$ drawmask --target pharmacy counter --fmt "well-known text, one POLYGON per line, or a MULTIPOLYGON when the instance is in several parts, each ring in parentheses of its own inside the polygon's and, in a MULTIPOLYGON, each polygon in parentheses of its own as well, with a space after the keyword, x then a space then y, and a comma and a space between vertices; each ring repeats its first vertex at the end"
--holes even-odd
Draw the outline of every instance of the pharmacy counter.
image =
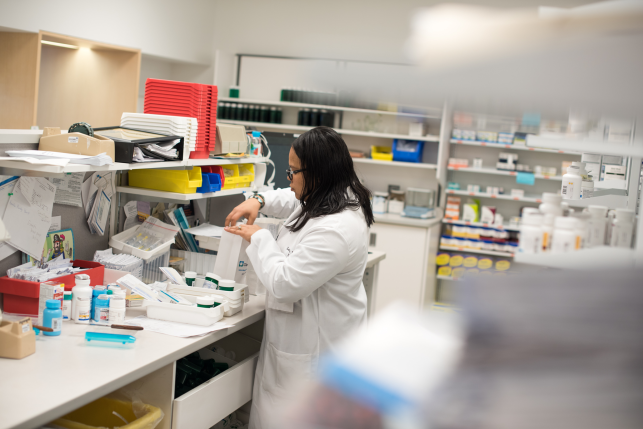
MULTIPOLYGON (((188 427, 184 424, 176 424, 172 410, 174 399, 174 364, 178 359, 203 348, 263 319, 265 315, 264 308, 264 296, 251 296, 243 311, 223 320, 235 326, 202 337, 182 338, 146 331, 132 331, 110 330, 114 333, 134 333, 137 341, 131 349, 113 348, 86 345, 84 335, 86 331, 107 332, 109 328, 82 325, 64 321, 62 335, 58 337, 38 337, 35 354, 20 360, 0 359, 0 429, 11 428, 33 428, 47 423, 99 398, 126 386, 139 390, 143 399, 161 408, 166 416, 157 428, 188 427)), ((249 358, 244 373, 239 371, 246 381, 250 377, 250 388, 256 362, 249 358)), ((216 377, 226 377, 231 383, 237 375, 233 367, 216 377)), ((128 309, 128 318, 145 314, 143 309, 128 309)))

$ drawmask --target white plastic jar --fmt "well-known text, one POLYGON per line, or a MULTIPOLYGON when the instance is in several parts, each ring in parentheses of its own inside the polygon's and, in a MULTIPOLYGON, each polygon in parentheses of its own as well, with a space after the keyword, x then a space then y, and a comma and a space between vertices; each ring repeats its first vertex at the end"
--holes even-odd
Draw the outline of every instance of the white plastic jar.
POLYGON ((575 250, 579 250, 585 248, 589 233, 589 223, 590 215, 587 213, 578 213, 573 216, 577 220, 575 230, 576 237, 576 241, 575 250))
POLYGON ((551 253, 565 253, 574 251, 576 246, 576 231, 575 233, 577 219, 570 217, 556 217, 554 223, 554 230, 552 240, 551 253))
POLYGON ((581 184, 581 199, 585 199, 592 198, 594 194, 594 182, 590 175, 590 178, 586 180, 584 178, 581 184))
POLYGON ((234 291, 235 285, 236 284, 234 280, 231 280, 223 279, 219 281, 218 290, 229 291, 234 291))
POLYGON ((553 235, 555 215, 551 213, 547 213, 543 215, 543 219, 540 230, 541 228, 542 240, 541 238, 542 250, 544 252, 549 252, 551 249, 551 244, 553 235))
POLYGON ((586 247, 593 247, 605 245, 606 239, 607 219, 606 215, 607 215, 608 208, 603 206, 593 205, 588 206, 588 211, 591 217, 589 221, 589 233, 586 247))
POLYGON ((543 203, 539 206, 539 210, 543 215, 550 214, 554 216, 554 217, 563 215, 562 200, 562 196, 558 194, 545 192, 547 193, 543 193, 543 203))
POLYGON ((561 195, 563 199, 569 199, 576 200, 580 199, 582 183, 582 178, 580 174, 580 169, 575 166, 571 166, 567 168, 567 173, 563 175, 562 179, 561 188, 561 195))
POLYGON ((112 296, 109 301, 109 324, 121 324, 125 321, 126 305, 126 301, 124 297, 119 294, 112 296))
POLYGON ((612 223, 610 243, 610 246, 615 247, 630 248, 632 243, 635 213, 631 210, 625 209, 616 209, 616 216, 612 223))
POLYGON ((541 225, 544 217, 540 214, 530 213, 523 217, 520 229, 520 233, 519 252, 529 254, 540 253, 542 250, 542 236, 541 225))

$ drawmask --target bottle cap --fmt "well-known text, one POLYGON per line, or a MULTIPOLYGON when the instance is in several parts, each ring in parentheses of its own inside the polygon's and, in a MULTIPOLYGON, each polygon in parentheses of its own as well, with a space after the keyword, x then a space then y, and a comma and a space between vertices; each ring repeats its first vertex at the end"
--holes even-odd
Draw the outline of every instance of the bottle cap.
POLYGON ((111 299, 110 297, 110 302, 109 304, 110 308, 125 308, 126 306, 126 302, 125 297, 118 295, 114 295, 111 299))
POLYGON ((572 174, 579 174, 580 172, 580 170, 578 166, 572 166, 574 165, 567 167, 567 173, 572 174))
POLYGON ((50 299, 46 301, 46 308, 49 309, 60 309, 61 303, 59 300, 50 299))
POLYGON ((630 221, 634 218, 635 214, 634 211, 627 209, 616 209, 616 219, 619 220, 630 221))
POLYGON ((113 295, 113 292, 115 291, 111 290, 107 290, 106 294, 109 295, 113 295))
POLYGON ((214 305, 214 297, 210 296, 205 296, 203 297, 197 297, 196 303, 201 305, 205 305, 210 306, 214 305))
POLYGON ((77 280, 90 280, 90 277, 86 274, 79 274, 75 276, 76 281, 77 280))
POLYGON ((185 273, 185 277, 195 279, 197 275, 197 273, 193 271, 186 271, 185 273))
POLYGON ((226 291, 233 291, 236 284, 234 280, 220 280, 219 283, 219 289, 226 291))
POLYGON ((64 291, 64 300, 72 300, 72 292, 70 291, 64 291))
POLYGON ((541 214, 531 213, 523 217, 522 224, 525 225, 540 226, 543 220, 543 216, 541 214))
POLYGON ((109 296, 106 294, 102 294, 97 297, 97 300, 108 302, 109 300, 109 296))
POLYGON ((551 204, 560 205, 562 201, 562 195, 558 194, 545 192, 544 194, 543 192, 543 202, 551 204))

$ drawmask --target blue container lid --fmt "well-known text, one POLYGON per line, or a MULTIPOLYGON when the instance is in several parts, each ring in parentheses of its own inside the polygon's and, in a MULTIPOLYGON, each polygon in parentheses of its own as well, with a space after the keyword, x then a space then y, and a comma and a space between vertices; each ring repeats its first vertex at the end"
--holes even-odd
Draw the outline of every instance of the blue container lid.
POLYGON ((46 308, 49 309, 60 309, 60 301, 58 300, 50 299, 46 301, 46 308))
POLYGON ((261 132, 257 131, 252 131, 252 136, 255 137, 259 137, 261 136, 261 132))

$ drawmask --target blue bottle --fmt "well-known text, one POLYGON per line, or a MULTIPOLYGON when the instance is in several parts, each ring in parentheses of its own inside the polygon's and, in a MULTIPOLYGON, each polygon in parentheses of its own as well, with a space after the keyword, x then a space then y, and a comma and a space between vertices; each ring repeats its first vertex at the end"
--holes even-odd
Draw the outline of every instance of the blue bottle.
POLYGON ((62 311, 60 306, 61 302, 60 300, 55 300, 51 299, 46 301, 46 307, 43 313, 43 326, 51 328, 55 331, 53 332, 47 332, 43 331, 43 334, 47 336, 59 336, 61 332, 63 316, 62 311))
POLYGON ((93 321, 95 318, 94 307, 95 309, 95 303, 98 296, 106 293, 106 289, 103 287, 96 286, 92 291, 92 300, 90 308, 90 312, 91 312, 90 316, 93 321))
POLYGON ((94 305, 93 310, 94 316, 93 320, 96 322, 99 322, 107 324, 109 319, 108 320, 109 310, 109 296, 103 293, 97 297, 94 301, 94 305))

